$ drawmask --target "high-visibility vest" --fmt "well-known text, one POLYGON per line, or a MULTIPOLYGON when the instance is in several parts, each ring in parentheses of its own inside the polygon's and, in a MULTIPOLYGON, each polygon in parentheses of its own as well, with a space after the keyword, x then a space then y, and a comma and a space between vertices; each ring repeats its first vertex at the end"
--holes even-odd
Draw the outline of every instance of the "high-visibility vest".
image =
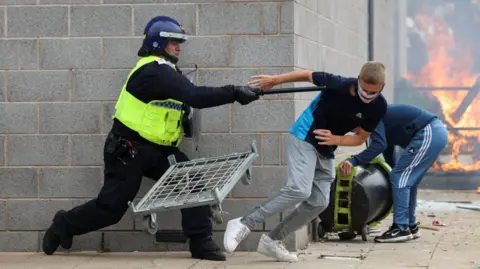
POLYGON ((146 64, 157 61, 161 64, 167 64, 176 70, 174 65, 157 56, 148 56, 140 59, 128 76, 127 80, 124 84, 115 107, 116 111, 112 118, 115 118, 129 128, 137 132, 140 136, 153 143, 165 146, 173 146, 178 147, 182 139, 183 133, 183 127, 182 122, 184 114, 183 103, 174 99, 158 100, 154 100, 148 103, 144 103, 128 92, 126 90, 126 86, 132 74, 141 67, 146 64))

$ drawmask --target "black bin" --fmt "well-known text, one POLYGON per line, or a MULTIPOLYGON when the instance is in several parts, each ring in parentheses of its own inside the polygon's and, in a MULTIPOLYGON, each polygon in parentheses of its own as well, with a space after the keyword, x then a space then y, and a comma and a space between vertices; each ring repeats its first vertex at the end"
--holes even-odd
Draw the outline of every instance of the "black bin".
POLYGON ((336 178, 331 187, 330 198, 330 203, 326 210, 319 215, 321 221, 317 228, 317 234, 322 239, 326 233, 337 233, 341 240, 349 240, 354 239, 357 235, 361 235, 363 240, 367 242, 368 227, 377 223, 387 217, 393 211, 393 202, 389 174, 391 170, 390 166, 381 159, 377 157, 368 164, 359 166, 353 168, 351 175, 347 177, 343 175, 339 167, 336 168, 336 178))

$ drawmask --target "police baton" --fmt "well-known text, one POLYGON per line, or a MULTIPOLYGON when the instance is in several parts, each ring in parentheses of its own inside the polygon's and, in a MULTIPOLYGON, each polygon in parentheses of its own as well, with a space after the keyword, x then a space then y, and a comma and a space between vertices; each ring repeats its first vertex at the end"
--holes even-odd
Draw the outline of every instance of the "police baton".
POLYGON ((322 91, 326 89, 326 87, 320 87, 314 86, 316 87, 303 87, 291 88, 271 89, 263 90, 265 89, 256 88, 251 91, 255 92, 259 95, 267 95, 274 94, 291 93, 306 92, 317 91, 322 91))

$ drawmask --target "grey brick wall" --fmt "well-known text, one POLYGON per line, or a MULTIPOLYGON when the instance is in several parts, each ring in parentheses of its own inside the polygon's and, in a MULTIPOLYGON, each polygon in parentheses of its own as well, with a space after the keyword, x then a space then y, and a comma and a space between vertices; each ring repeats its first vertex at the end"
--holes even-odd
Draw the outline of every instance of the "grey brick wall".
MULTIPOLYGON (((200 67, 194 78, 199 85, 246 84, 250 76, 257 74, 276 74, 299 69, 323 70, 346 75, 356 75, 361 65, 367 58, 367 0, 301 0, 255 0, 238 1, 216 0, 3 0, 0 4, 0 109, 3 113, 0 117, 0 251, 39 251, 41 239, 56 210, 70 208, 95 196, 102 184, 102 149, 105 136, 110 129, 114 103, 129 70, 137 60, 136 52, 140 44, 143 27, 150 18, 157 15, 169 15, 177 18, 194 37, 185 45, 180 65, 187 72, 196 64, 200 67)), ((253 184, 249 186, 238 185, 224 203, 225 220, 242 214, 285 182, 284 137, 293 122, 314 95, 308 94, 269 96, 248 106, 229 105, 203 110, 202 134, 197 152, 193 150, 192 141, 186 140, 182 147, 192 158, 213 156, 246 150, 254 138, 258 142, 260 156, 253 169, 253 184)), ((119 224, 74 239, 74 250, 99 250, 118 251, 187 249, 183 244, 155 244, 150 236, 144 234, 139 220, 127 214, 119 224)), ((389 14, 376 16, 376 47, 379 59, 390 61, 389 39, 389 14)), ((241 246, 240 250, 255 250, 257 240, 262 232, 272 229, 283 217, 283 213, 271 218, 241 246)), ((179 229, 180 213, 174 211, 160 215, 162 229, 179 229)), ((307 244, 309 234, 304 230, 293 235, 288 246, 293 249, 307 244)), ((215 236, 220 244, 225 224, 215 227, 215 236)), ((340 149, 337 160, 341 160, 348 154, 359 149, 340 149)), ((153 185, 145 179, 138 199, 153 185)), ((393 0, 377 3, 377 9, 391 7, 393 0)))
POLYGON ((386 65, 387 71, 387 84, 384 89, 383 93, 389 102, 393 102, 396 66, 395 61, 395 21, 394 16, 395 12, 399 12, 398 10, 399 2, 387 0, 385 1, 380 1, 376 0, 374 6, 374 59, 380 61, 386 65))

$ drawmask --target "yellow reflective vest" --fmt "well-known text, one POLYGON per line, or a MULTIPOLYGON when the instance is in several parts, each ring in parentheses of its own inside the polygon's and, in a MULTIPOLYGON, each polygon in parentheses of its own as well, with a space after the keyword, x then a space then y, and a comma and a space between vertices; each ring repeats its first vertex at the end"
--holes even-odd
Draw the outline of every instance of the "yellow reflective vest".
MULTIPOLYGON (((169 64, 162 58, 155 56, 148 56, 140 59, 129 75, 122 89, 118 100, 115 107, 116 111, 112 118, 115 118, 131 129, 137 132, 140 136, 153 143, 165 146, 173 146, 177 147, 181 142, 183 135, 183 128, 182 121, 184 114, 183 107, 183 103, 173 99, 159 100, 154 100, 148 103, 144 103, 125 90, 131 75, 142 66, 157 60, 161 64, 169 64)), ((175 66, 171 65, 175 70, 175 66)))

